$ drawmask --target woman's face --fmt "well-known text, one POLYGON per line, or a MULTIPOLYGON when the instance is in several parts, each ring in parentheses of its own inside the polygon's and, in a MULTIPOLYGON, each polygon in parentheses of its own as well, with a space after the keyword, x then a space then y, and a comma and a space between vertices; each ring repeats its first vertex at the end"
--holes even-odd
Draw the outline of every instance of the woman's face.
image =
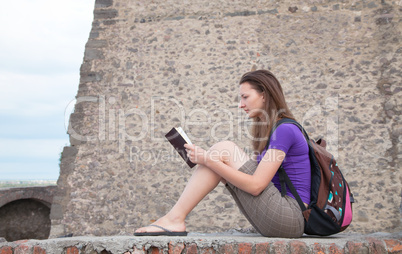
POLYGON ((240 99, 239 108, 243 108, 250 118, 259 117, 260 117, 264 114, 264 110, 265 100, 263 93, 260 93, 256 90, 247 82, 240 84, 240 91, 239 89, 240 99))

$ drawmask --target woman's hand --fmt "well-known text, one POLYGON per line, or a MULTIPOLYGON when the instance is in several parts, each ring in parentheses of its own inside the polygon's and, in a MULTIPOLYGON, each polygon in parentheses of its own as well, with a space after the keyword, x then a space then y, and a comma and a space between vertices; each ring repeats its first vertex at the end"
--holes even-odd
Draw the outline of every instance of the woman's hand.
POLYGON ((189 157, 190 161, 197 164, 201 164, 205 165, 207 161, 208 155, 207 157, 207 152, 203 149, 195 145, 191 144, 185 144, 184 147, 186 148, 188 159, 189 157))

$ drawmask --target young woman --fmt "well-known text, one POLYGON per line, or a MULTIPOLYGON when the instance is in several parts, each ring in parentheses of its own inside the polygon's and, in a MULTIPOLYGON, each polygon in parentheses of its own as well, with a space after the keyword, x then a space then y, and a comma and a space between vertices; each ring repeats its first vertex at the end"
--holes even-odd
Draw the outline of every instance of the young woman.
POLYGON ((214 145, 207 151, 195 145, 185 145, 190 160, 198 165, 183 192, 177 202, 169 212, 151 225, 136 230, 135 235, 139 236, 154 235, 186 235, 185 218, 201 200, 221 182, 225 184, 242 212, 257 231, 264 236, 279 237, 299 237, 303 234, 304 226, 304 219, 299 205, 288 189, 286 196, 281 197, 279 178, 277 172, 281 163, 304 203, 308 204, 310 200, 310 165, 307 142, 298 127, 292 124, 284 123, 275 130, 267 147, 267 139, 273 125, 281 118, 294 118, 287 106, 280 83, 271 72, 264 70, 257 70, 243 75, 240 81, 239 91, 241 99, 239 106, 254 120, 252 145, 257 154, 250 159, 236 144, 228 141, 220 142, 214 145))

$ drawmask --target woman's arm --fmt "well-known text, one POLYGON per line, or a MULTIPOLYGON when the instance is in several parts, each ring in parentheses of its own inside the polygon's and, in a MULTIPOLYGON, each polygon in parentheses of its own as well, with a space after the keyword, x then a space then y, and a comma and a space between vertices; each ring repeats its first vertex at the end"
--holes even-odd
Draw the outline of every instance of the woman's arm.
POLYGON ((240 189, 255 196, 259 195, 268 185, 280 166, 285 156, 283 151, 275 149, 268 149, 253 175, 249 175, 239 171, 226 164, 216 156, 194 145, 185 145, 189 152, 190 160, 195 163, 204 165, 211 169, 224 179, 240 189))

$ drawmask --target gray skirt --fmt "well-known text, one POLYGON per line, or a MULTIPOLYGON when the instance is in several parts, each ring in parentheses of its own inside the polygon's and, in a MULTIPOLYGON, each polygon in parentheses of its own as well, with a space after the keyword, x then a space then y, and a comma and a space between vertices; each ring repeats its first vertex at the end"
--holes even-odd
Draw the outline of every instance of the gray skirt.
MULTIPOLYGON (((304 229, 304 218, 297 202, 294 198, 288 196, 282 197, 280 192, 271 181, 266 189, 259 196, 254 196, 240 189, 229 183, 226 184, 227 189, 229 190, 241 211, 256 230, 264 236, 271 237, 281 237, 292 238, 302 236, 304 229)), ((255 172, 258 164, 255 160, 249 160, 238 170, 251 175, 255 172)))

